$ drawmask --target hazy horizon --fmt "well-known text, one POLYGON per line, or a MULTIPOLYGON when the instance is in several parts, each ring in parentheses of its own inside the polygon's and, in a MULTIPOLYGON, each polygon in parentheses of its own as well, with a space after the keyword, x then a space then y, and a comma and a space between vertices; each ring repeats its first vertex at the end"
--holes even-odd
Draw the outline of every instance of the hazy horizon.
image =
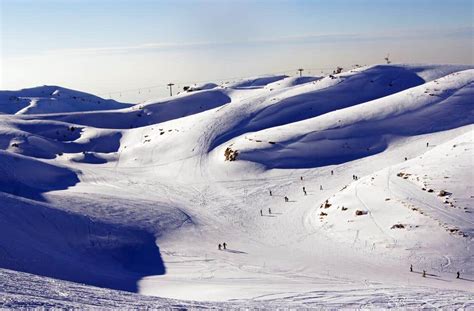
POLYGON ((118 101, 137 102, 150 98, 166 96, 168 82, 176 83, 176 90, 187 84, 200 81, 221 82, 227 78, 279 73, 296 74, 296 68, 305 68, 308 74, 317 75, 337 66, 349 67, 355 64, 365 65, 383 63, 387 53, 394 63, 440 63, 473 64, 473 6, 472 1, 307 1, 238 1, 234 2, 200 1, 183 1, 178 3, 167 1, 17 1, 1 0, 1 89, 18 89, 48 84, 58 85, 100 95, 107 98, 109 93, 118 101))

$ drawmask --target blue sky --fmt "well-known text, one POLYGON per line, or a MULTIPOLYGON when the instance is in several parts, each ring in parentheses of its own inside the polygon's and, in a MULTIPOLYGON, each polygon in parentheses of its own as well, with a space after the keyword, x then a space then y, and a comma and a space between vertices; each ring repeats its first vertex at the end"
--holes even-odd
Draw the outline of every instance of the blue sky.
POLYGON ((170 80, 182 82, 258 74, 288 70, 302 66, 308 68, 328 68, 336 65, 367 64, 381 62, 388 52, 395 62, 473 63, 473 0, 397 0, 265 1, 163 1, 15 0, 1 0, 1 40, 2 88, 19 88, 45 84, 58 84, 97 93, 160 84, 170 80))

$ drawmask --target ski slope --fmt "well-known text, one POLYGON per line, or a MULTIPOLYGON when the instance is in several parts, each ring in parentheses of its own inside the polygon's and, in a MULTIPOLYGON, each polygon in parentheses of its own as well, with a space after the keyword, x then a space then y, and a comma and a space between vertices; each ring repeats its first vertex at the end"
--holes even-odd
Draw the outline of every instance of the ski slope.
MULTIPOLYGON (((5 113, 0 116, 0 194, 1 210, 0 243, 0 305, 6 307, 58 306, 82 308, 155 306, 193 308, 305 308, 309 307, 350 308, 419 307, 474 308, 474 278, 473 249, 474 219, 473 174, 474 68, 468 66, 399 64, 362 67, 326 77, 269 76, 197 86, 174 97, 148 101, 136 106, 117 106, 101 109, 73 104, 52 109, 21 108, 0 97, 0 105, 5 113), (218 243, 227 243, 227 250, 217 250, 218 243), (39 289, 38 282, 44 282, 46 290, 39 289)), ((38 96, 25 92, 27 98, 38 96)))

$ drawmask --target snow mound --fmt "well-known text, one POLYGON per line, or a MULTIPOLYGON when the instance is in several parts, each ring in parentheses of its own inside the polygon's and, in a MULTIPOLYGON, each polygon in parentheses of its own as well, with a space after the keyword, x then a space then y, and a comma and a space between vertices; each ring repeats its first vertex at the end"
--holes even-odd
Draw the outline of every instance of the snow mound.
POLYGON ((471 99, 474 95, 474 69, 452 74, 429 83, 342 110, 338 110, 310 119, 273 128, 242 137, 233 146, 240 151, 240 159, 257 162, 269 167, 307 167, 339 164, 384 151, 390 143, 401 137, 418 135, 460 127, 474 122, 473 109, 471 99))
POLYGON ((287 76, 285 75, 279 75, 277 76, 272 76, 260 77, 245 79, 243 79, 237 82, 228 83, 224 83, 224 86, 231 88, 238 89, 247 89, 260 88, 280 80, 287 78, 287 76))
POLYGON ((292 87, 298 85, 316 81, 322 78, 322 77, 303 76, 301 77, 288 77, 283 79, 266 85, 265 88, 273 90, 275 89, 292 87))
MULTIPOLYGON (((268 90, 259 98, 254 98, 250 101, 244 102, 240 105, 233 105, 233 109, 228 109, 223 117, 228 125, 223 133, 219 135, 211 145, 211 149, 231 139, 244 133, 257 131, 263 129, 291 123, 316 117, 334 111, 357 105, 403 91, 410 88, 424 84, 425 80, 420 77, 420 68, 408 66, 397 66, 379 65, 324 78, 310 83, 272 92, 268 90)), ((449 72, 454 69, 439 71, 441 76, 446 72, 449 72)))
POLYGON ((203 83, 201 84, 196 84, 189 86, 183 90, 190 92, 205 90, 213 89, 217 87, 218 87, 218 85, 214 83, 203 83))
POLYGON ((2 177, 0 181, 0 191, 13 194, 19 196, 36 199, 42 199, 42 193, 54 190, 65 189, 76 184, 79 180, 76 173, 70 169, 49 164, 31 158, 18 155, 8 152, 0 150, 0 169, 2 177))
POLYGON ((69 112, 123 109, 133 105, 121 103, 112 100, 108 100, 86 93, 60 87, 56 86, 43 86, 34 88, 24 89, 16 91, 0 91, 0 113, 24 115, 25 114, 41 114, 69 112))
POLYGON ((119 148, 122 135, 120 131, 100 129, 88 128, 55 121, 47 121, 10 119, 8 120, 0 120, 0 150, 6 150, 10 152, 36 158, 53 159, 64 154, 92 152, 107 153, 111 153, 116 152, 119 148))
POLYGON ((151 100, 128 109, 124 109, 117 111, 106 111, 92 112, 77 114, 61 114, 33 117, 34 119, 53 120, 101 128, 118 129, 128 129, 146 126, 184 117, 195 114, 221 106, 230 102, 232 99, 220 90, 206 90, 184 94, 184 93, 174 98, 159 101, 151 100))
POLYGON ((136 283, 142 276, 151 274, 155 275, 164 273, 165 269, 153 235, 141 229, 114 224, 107 223, 81 215, 66 212, 51 208, 48 205, 0 194, 2 205, 2 216, 0 220, 0 233, 10 238, 2 241, 2 252, 7 256, 2 256, 0 267, 97 286, 130 291, 136 291, 136 283))

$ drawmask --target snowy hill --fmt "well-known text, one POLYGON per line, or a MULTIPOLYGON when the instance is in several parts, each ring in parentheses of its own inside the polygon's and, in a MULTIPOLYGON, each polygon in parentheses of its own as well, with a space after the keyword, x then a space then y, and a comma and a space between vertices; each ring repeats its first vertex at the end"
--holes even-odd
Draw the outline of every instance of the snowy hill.
MULTIPOLYGON (((215 308, 399 307, 415 307, 474 308, 474 216, 473 177, 474 67, 443 65, 379 65, 360 68, 325 77, 266 76, 218 85, 207 83, 171 98, 154 100, 130 107, 117 103, 104 110, 100 103, 78 109, 76 104, 56 110, 33 108, 30 99, 39 96, 36 89, 23 93, 25 107, 6 110, 0 117, 0 206, 0 294, 0 306, 125 307, 162 306, 192 308, 215 308), (47 283, 44 295, 37 282, 47 283), (137 292, 143 296, 115 290, 137 292), (217 249, 225 241, 226 249, 217 249), (28 295, 19 295, 25 287, 28 295), (83 292, 91 299, 82 299, 83 292)), ((68 96, 74 93, 55 87, 68 96)))
POLYGON ((9 114, 43 114, 48 113, 71 112, 99 110, 108 110, 125 108, 133 105, 121 103, 111 100, 107 100, 90 94, 56 86, 43 86, 38 87, 13 91, 0 91, 0 113, 9 114))

